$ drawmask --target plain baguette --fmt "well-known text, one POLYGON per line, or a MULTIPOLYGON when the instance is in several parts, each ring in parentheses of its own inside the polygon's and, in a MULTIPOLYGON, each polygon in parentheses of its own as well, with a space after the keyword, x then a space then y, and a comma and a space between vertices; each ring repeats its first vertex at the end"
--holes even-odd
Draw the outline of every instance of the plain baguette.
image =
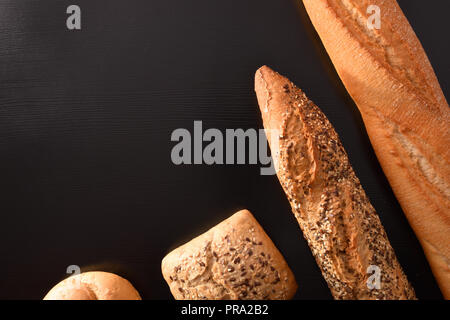
POLYGON ((402 270, 377 214, 368 199, 348 160, 347 155, 334 129, 323 113, 292 82, 265 66, 257 71, 255 77, 255 89, 260 107, 264 124, 277 170, 277 174, 305 237, 335 299, 415 299, 414 291, 402 270), (371 268, 379 268, 381 277, 380 287, 370 286, 371 268))
POLYGON ((162 261, 162 271, 164 278, 167 282, 174 297, 179 300, 259 300, 263 299, 278 300, 291 299, 297 290, 297 284, 291 270, 281 254, 253 216, 248 210, 241 210, 198 237, 170 252, 162 261))
POLYGON ((391 186, 422 246, 437 281, 445 298, 450 299, 450 165, 449 107, 425 52, 403 13, 395 0, 303 0, 306 9, 339 75, 348 91, 359 108, 369 136, 378 158, 391 186), (380 29, 368 29, 366 9, 371 5, 379 6, 381 19, 380 29))

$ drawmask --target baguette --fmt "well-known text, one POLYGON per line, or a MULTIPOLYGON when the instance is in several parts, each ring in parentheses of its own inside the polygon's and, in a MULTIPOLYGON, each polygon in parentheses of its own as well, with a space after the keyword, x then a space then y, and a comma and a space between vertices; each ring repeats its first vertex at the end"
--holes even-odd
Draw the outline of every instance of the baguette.
POLYGON ((450 160, 449 107, 428 58, 415 34, 395 0, 303 0, 306 9, 341 79, 359 109, 375 152, 397 198, 407 218, 422 246, 431 268, 445 298, 450 298, 450 174, 450 160), (369 5, 377 5, 380 9, 380 29, 368 29, 366 11, 369 5))
POLYGON ((162 273, 175 299, 180 300, 259 300, 263 299, 278 300, 291 299, 297 290, 297 284, 291 270, 281 254, 259 224, 248 210, 241 210, 203 234, 169 253, 162 261, 162 273))
POLYGON ((278 177, 291 205, 294 214, 335 299, 415 299, 414 291, 403 272, 379 219, 352 168, 337 134, 323 113, 292 82, 265 66, 256 71, 255 82, 255 89, 278 177), (378 268, 380 276, 379 286, 373 286, 371 268, 378 268))

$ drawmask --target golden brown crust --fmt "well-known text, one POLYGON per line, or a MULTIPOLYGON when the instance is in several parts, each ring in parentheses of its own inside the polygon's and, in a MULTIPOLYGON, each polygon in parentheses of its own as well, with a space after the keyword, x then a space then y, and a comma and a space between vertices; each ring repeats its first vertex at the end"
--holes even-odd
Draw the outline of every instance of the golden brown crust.
POLYGON ((309 15, 341 79, 360 110, 370 138, 378 158, 395 194, 401 205, 424 250, 436 278, 445 297, 450 299, 450 239, 448 235, 450 228, 450 160, 449 107, 426 55, 420 43, 396 1, 392 0, 341 0, 337 1, 323 0, 303 0, 309 15), (368 6, 373 4, 380 7, 381 21, 381 29, 368 30, 366 22, 368 16, 365 12, 368 6))
POLYGON ((96 271, 93 272, 87 272, 72 276, 60 282, 47 293, 43 300, 142 300, 139 294, 129 281, 117 275, 111 273, 96 271))
POLYGON ((278 300, 291 299, 297 290, 297 285, 293 274, 279 251, 249 211, 243 209, 232 216, 198 237, 169 253, 162 261, 162 271, 164 278, 167 282, 174 297, 179 300, 189 299, 194 300, 224 300, 247 299, 252 300, 265 299, 278 300))
POLYGON ((257 71, 255 77, 255 89, 274 159, 277 164, 277 174, 290 202, 293 211, 328 284, 334 297, 338 299, 415 299, 414 291, 403 272, 377 215, 360 184, 350 164, 346 153, 335 131, 323 113, 291 82, 269 68, 265 66, 257 71), (377 266, 381 272, 381 287, 371 289, 368 285, 371 266, 377 266))

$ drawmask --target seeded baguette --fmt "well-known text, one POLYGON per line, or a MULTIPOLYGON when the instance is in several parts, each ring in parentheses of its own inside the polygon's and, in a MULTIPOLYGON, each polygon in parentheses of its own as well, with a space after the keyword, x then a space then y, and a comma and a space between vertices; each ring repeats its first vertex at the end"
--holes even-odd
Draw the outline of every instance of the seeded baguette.
POLYGON ((297 290, 297 284, 293 275, 284 258, 250 212, 243 209, 203 234, 169 253, 162 261, 162 274, 168 284, 173 295, 178 300, 258 300, 263 299, 278 300, 291 299, 297 290))
POLYGON ((415 293, 402 270, 381 223, 352 168, 337 134, 325 115, 307 98, 303 92, 287 79, 265 66, 256 71, 255 82, 255 89, 276 168, 279 180, 290 202, 293 212, 335 299, 415 299, 415 293), (380 289, 368 287, 368 281, 373 272, 370 266, 378 267, 381 273, 380 289))
POLYGON ((401 206, 413 230, 421 243, 434 275, 445 298, 450 299, 450 133, 450 115, 449 106, 444 96, 427 56, 409 23, 395 0, 303 0, 309 16, 319 35, 342 81, 361 112, 369 137, 382 167, 401 206), (369 29, 367 25, 368 14, 365 13, 369 5, 377 5, 380 9, 380 29, 369 29))

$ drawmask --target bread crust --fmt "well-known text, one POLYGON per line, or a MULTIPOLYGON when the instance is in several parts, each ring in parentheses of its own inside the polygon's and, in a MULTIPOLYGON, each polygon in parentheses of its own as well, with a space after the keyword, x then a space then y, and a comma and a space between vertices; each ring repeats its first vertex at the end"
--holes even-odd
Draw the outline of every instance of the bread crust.
POLYGON ((72 276, 60 282, 49 291, 43 300, 142 300, 139 294, 129 281, 115 274, 98 271, 91 271, 72 276))
POLYGON ((305 237, 335 299, 415 299, 414 291, 403 272, 379 219, 352 168, 337 134, 325 115, 307 98, 303 92, 287 79, 265 66, 257 71, 255 77, 255 88, 270 146, 277 168, 277 174, 305 237), (379 289, 368 285, 369 278, 374 267, 381 271, 381 280, 379 289))
POLYGON ((416 235, 421 243, 434 275, 445 298, 450 299, 450 238, 448 234, 450 230, 450 160, 449 107, 425 52, 411 27, 395 0, 341 0, 337 1, 323 0, 303 0, 306 9, 342 81, 361 112, 369 137, 382 167, 403 210, 416 235), (380 8, 381 18, 381 29, 369 30, 366 23, 367 19, 366 9, 370 5, 376 5, 380 8))
POLYGON ((291 299, 297 290, 297 284, 291 270, 281 254, 259 224, 248 210, 241 210, 203 234, 169 253, 162 261, 162 273, 175 299, 182 300, 259 300, 263 299, 278 300, 291 299))

